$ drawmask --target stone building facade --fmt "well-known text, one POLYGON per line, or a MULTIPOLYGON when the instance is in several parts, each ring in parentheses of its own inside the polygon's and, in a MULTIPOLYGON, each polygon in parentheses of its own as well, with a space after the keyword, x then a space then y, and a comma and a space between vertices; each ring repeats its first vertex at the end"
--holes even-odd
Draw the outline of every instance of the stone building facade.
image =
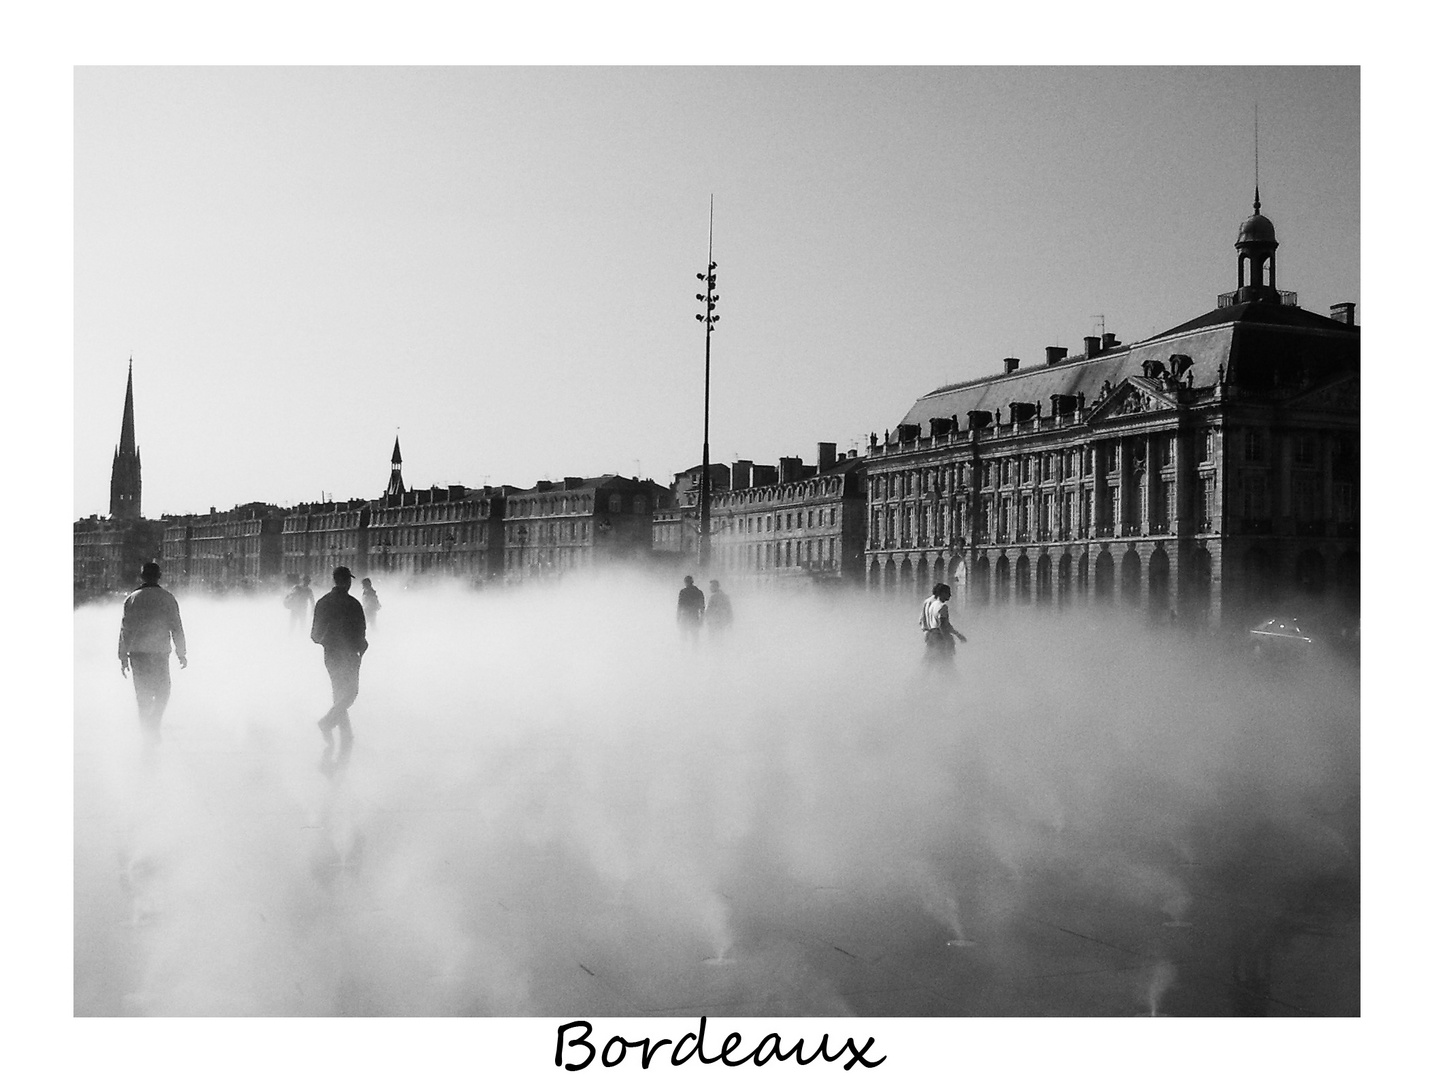
POLYGON ((838 457, 835 443, 819 443, 817 465, 807 465, 798 457, 781 458, 777 467, 754 466, 749 460, 734 463, 731 489, 714 495, 711 514, 713 532, 711 574, 769 583, 861 581, 865 540, 866 462, 852 453, 838 457))
POLYGON ((366 500, 351 500, 298 505, 283 512, 281 530, 281 572, 285 577, 308 576, 315 582, 326 585, 334 568, 341 565, 348 566, 356 575, 363 576, 367 569, 368 545, 368 527, 373 504, 366 500))
POLYGON ((161 523, 141 519, 135 520, 108 518, 97 515, 73 522, 73 585, 75 601, 79 601, 137 587, 140 567, 146 562, 160 560, 162 556, 161 523))
POLYGON ((161 565, 170 582, 177 587, 224 589, 271 585, 278 579, 282 565, 282 532, 286 514, 276 506, 253 502, 225 511, 212 510, 207 514, 164 518, 161 565))
POLYGON ((474 581, 486 581, 504 570, 504 536, 502 524, 508 487, 469 489, 460 484, 443 488, 403 490, 386 495, 371 506, 367 528, 367 561, 364 573, 408 575, 441 573, 474 581))
MULTIPOLYGON (((657 555, 679 562, 690 562, 697 559, 700 533, 700 488, 702 465, 696 465, 674 476, 670 504, 653 512, 653 550, 657 555)), ((708 466, 709 484, 713 496, 730 489, 732 471, 745 466, 749 471, 752 465, 750 461, 737 463, 730 468, 726 464, 712 463, 708 466)))
POLYGON ((519 581, 560 576, 569 572, 648 559, 652 556, 654 512, 671 506, 672 492, 652 481, 609 474, 595 478, 567 477, 560 481, 540 481, 534 488, 510 491, 506 498, 503 539, 506 581, 519 581))
POLYGON ((1127 604, 1156 616, 1208 623, 1246 619, 1290 599, 1357 605, 1359 582, 1359 334, 1352 304, 1336 304, 1328 318, 1300 309, 1296 295, 1276 288, 1274 228, 1260 212, 1257 192, 1255 210, 1237 234, 1237 288, 1217 298, 1217 308, 1148 340, 1124 346, 1111 335, 1087 338, 1084 356, 1049 347, 1044 365, 1026 370, 1009 358, 1000 374, 938 389, 917 401, 886 440, 873 439, 867 456, 870 491, 866 575, 872 587, 918 594, 944 578, 966 602, 1062 603, 1088 601, 1127 604))

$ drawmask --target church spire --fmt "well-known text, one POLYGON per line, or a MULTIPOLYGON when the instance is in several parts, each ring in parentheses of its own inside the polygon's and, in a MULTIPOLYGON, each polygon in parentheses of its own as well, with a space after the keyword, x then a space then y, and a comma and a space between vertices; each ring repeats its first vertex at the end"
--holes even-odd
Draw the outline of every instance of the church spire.
POLYGON ((131 356, 130 360, 119 445, 116 449, 112 466, 110 509, 110 516, 117 519, 134 520, 141 516, 141 470, 135 435, 133 392, 133 361, 131 356))
POLYGON ((136 454, 133 403, 133 361, 131 356, 129 366, 125 399, 122 420, 121 437, 118 451, 122 454, 136 454))
POLYGON ((406 490, 401 474, 402 460, 398 437, 396 435, 391 461, 391 469, 390 480, 385 493, 385 497, 395 497, 402 496, 406 490))

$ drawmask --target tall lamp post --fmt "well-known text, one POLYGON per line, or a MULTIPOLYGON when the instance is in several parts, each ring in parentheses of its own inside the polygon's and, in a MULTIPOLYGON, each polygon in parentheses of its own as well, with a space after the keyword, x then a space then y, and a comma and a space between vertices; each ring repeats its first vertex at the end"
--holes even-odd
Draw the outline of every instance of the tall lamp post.
POLYGON ((702 571, 707 569, 710 557, 710 508, 711 496, 709 470, 710 460, 709 427, 710 405, 710 373, 711 333, 720 316, 714 314, 715 303, 721 298, 714 292, 717 279, 715 272, 717 265, 712 259, 712 220, 715 201, 709 205, 709 259, 706 271, 697 273, 697 278, 705 283, 705 293, 696 293, 696 299, 704 304, 704 310, 694 317, 705 324, 704 413, 703 457, 699 493, 699 566, 702 571))

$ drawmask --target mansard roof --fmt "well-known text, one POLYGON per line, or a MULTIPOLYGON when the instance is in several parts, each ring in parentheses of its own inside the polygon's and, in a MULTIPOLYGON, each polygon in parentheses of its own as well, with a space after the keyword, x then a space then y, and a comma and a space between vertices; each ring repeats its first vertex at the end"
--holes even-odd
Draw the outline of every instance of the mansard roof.
POLYGON ((1142 377, 1145 360, 1161 360, 1168 369, 1171 355, 1189 356, 1191 363, 1181 381, 1192 375, 1195 387, 1215 385, 1223 377, 1226 384, 1262 393, 1280 388, 1321 383, 1345 371, 1358 371, 1359 328, 1288 305, 1256 301, 1217 309, 1142 341, 1096 353, 941 387, 915 401, 900 423, 928 428, 932 418, 956 417, 960 429, 966 429, 968 411, 1002 412, 1004 419, 1013 401, 1038 403, 1048 410, 1052 395, 1083 396, 1092 405, 1107 383, 1114 388, 1127 379, 1142 377))

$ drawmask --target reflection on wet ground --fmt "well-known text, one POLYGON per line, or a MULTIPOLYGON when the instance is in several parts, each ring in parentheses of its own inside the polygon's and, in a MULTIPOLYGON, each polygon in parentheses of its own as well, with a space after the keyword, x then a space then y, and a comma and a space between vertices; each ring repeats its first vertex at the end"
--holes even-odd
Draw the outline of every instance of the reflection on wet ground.
MULTIPOLYGON (((458 858, 462 829, 485 829, 483 800, 383 806, 347 789, 365 767, 363 744, 349 759, 324 751, 309 804, 287 821, 275 814, 241 851, 205 838, 225 822, 200 815, 179 825, 157 804, 158 823, 78 822, 76 1009, 80 1014, 477 1015, 871 1015, 875 1016, 1358 1015, 1359 907, 1356 853, 1333 838, 1358 834, 1351 822, 1333 824, 1322 864, 1290 850, 1276 825, 1207 863, 1196 850, 1133 853, 1065 832, 1043 861, 1013 867, 975 846, 928 859, 914 875, 831 884, 791 872, 757 847, 738 852, 717 840, 704 850, 721 870, 703 890, 681 880, 606 879, 559 835, 486 839, 468 864, 458 858), (404 850, 405 839, 429 833, 455 838, 451 852, 404 850), (100 870, 106 847, 122 855, 108 887, 100 870)), ((236 774, 254 776, 264 764, 230 759, 236 774)))

